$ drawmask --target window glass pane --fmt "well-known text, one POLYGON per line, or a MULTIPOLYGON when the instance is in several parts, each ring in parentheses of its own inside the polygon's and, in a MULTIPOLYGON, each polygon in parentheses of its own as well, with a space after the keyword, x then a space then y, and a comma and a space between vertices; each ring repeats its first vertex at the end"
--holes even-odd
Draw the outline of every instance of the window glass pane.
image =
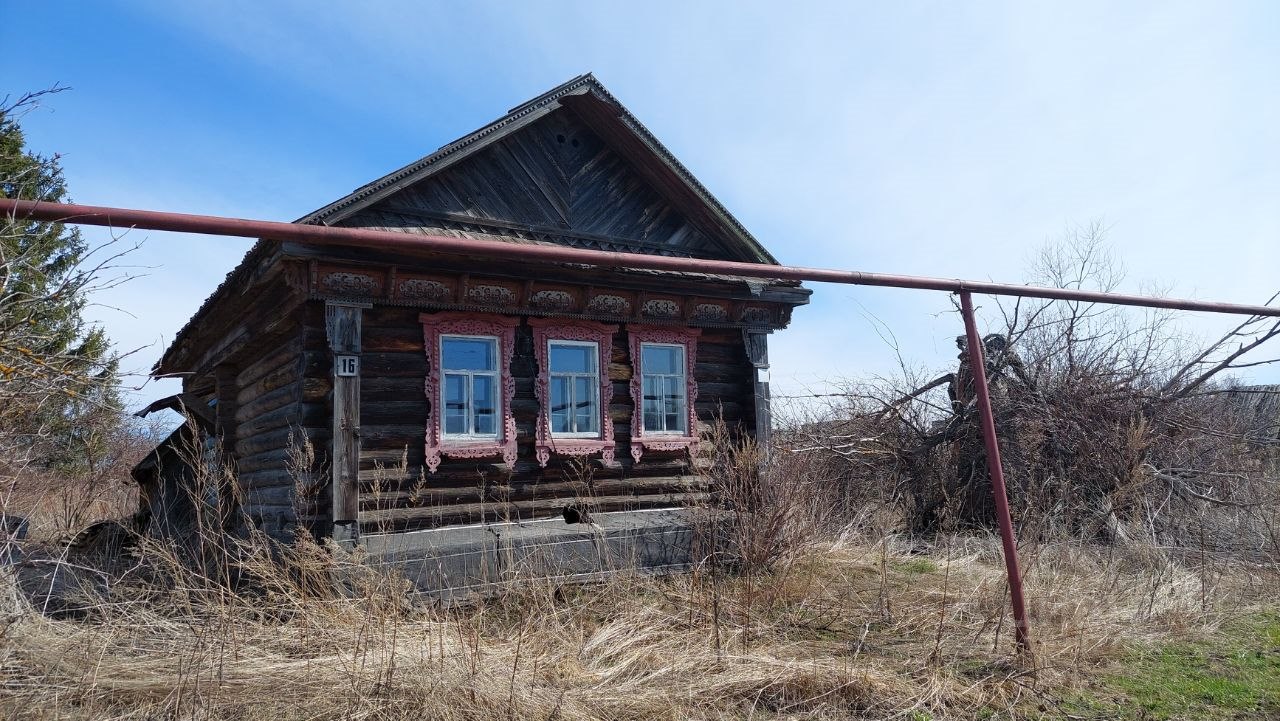
POLYGON ((597 405, 595 399, 595 379, 590 377, 575 377, 574 382, 574 398, 575 406, 574 411, 576 427, 575 431, 584 433, 596 431, 597 405))
POLYGON ((445 407, 444 422, 444 434, 464 434, 468 432, 466 416, 467 400, 466 377, 462 375, 446 374, 445 378, 444 391, 444 403, 445 407))
POLYGON ((663 431, 660 392, 661 378, 645 375, 643 379, 643 426, 645 431, 663 431))
POLYGON ((473 376, 474 398, 474 433, 484 435, 494 435, 496 431, 496 411, 494 378, 490 376, 473 376))
POLYGON ((442 367, 446 370, 496 370, 496 339, 445 337, 442 342, 442 367))
POLYGON ((684 374, 683 348, 674 346, 659 346, 644 344, 642 348, 642 372, 646 374, 684 374))
POLYGON ((550 391, 549 396, 551 432, 556 433, 570 432, 569 386, 567 378, 552 376, 550 384, 550 391))
POLYGON ((595 373, 598 350, 595 344, 586 345, 578 344, 566 344, 551 342, 550 347, 550 372, 555 373, 595 373))
POLYGON ((684 431, 684 414, 685 408, 683 400, 684 390, 682 386, 683 378, 673 376, 665 378, 666 384, 664 398, 665 428, 669 431, 684 431))

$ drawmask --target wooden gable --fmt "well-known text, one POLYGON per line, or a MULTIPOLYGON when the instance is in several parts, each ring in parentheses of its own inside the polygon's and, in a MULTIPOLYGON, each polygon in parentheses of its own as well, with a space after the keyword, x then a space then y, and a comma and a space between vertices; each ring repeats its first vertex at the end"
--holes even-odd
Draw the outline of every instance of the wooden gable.
POLYGON ((587 74, 517 108, 494 123, 299 220, 305 222, 553 243, 596 249, 766 263, 777 262, 594 78, 587 74))
POLYGON ((630 163, 567 110, 563 109, 493 144, 470 157, 395 194, 344 220, 341 225, 405 230, 475 232, 504 237, 555 242, 578 247, 722 259, 738 259, 734 251, 699 229, 634 170, 630 163))

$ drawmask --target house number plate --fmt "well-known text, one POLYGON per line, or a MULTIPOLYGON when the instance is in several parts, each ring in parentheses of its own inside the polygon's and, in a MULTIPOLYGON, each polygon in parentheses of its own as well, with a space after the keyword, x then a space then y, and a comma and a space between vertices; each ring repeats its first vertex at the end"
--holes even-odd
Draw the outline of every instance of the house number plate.
POLYGON ((359 357, 353 355, 335 356, 335 366, 336 376, 341 377, 353 377, 359 375, 359 357))

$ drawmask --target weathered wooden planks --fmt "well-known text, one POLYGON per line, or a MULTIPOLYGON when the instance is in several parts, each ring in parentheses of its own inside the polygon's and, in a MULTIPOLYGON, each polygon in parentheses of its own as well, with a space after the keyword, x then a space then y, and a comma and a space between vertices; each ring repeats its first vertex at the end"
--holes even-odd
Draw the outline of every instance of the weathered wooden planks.
POLYGON ((501 230, 560 235, 588 246, 647 252, 662 252, 708 258, 737 259, 724 246, 696 227, 660 193, 570 111, 559 110, 472 155, 466 163, 455 165, 391 196, 376 206, 385 210, 381 222, 390 227, 403 226, 447 228, 462 222, 491 226, 501 230))
MULTIPOLYGON (((360 519, 364 529, 371 523, 416 526, 478 518, 472 508, 421 514, 423 498, 441 506, 493 502, 540 501, 505 509, 524 518, 555 516, 567 501, 582 495, 588 477, 599 495, 664 498, 673 503, 672 492, 705 492, 697 471, 683 452, 653 453, 636 465, 628 453, 633 404, 629 382, 632 368, 625 332, 616 333, 609 372, 614 381, 614 396, 609 411, 614 422, 618 462, 607 468, 596 459, 580 460, 555 455, 544 469, 533 459, 533 432, 539 406, 532 385, 537 371, 528 326, 519 328, 512 365, 516 390, 512 408, 518 430, 519 461, 509 469, 497 459, 445 459, 436 474, 428 474, 423 467, 423 435, 430 407, 425 386, 427 367, 415 310, 376 306, 363 312, 364 363, 361 381, 360 519)), ((705 420, 721 413, 728 421, 751 429, 754 423, 754 369, 747 358, 740 331, 707 329, 700 340, 694 376, 699 382, 698 414, 705 420)), ((652 499, 641 502, 647 507, 660 502, 652 499)))

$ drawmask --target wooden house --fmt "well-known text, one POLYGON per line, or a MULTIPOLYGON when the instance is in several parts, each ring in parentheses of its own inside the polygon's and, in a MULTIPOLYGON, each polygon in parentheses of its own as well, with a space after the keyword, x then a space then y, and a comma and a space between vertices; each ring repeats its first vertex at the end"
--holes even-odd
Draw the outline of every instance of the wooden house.
MULTIPOLYGON (((788 324, 793 308, 808 301, 809 291, 797 284, 703 274, 528 262, 369 247, 317 247, 262 238, 179 333, 154 369, 156 377, 181 377, 185 403, 202 403, 236 479, 217 499, 229 526, 247 522, 284 539, 300 528, 346 540, 469 524, 563 517, 588 495, 594 514, 680 506, 707 496, 709 489, 696 470, 700 432, 719 413, 738 432, 765 436, 769 428, 767 336, 788 324), (305 440, 315 456, 301 473, 296 461, 305 440)), ((775 264, 773 256, 591 75, 580 76, 522 105, 496 121, 301 218, 296 222, 533 244, 775 264)), ((135 473, 145 489, 165 484, 161 449, 135 473)))

